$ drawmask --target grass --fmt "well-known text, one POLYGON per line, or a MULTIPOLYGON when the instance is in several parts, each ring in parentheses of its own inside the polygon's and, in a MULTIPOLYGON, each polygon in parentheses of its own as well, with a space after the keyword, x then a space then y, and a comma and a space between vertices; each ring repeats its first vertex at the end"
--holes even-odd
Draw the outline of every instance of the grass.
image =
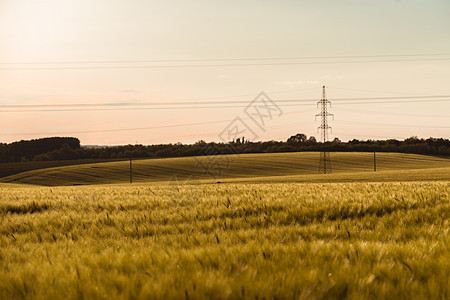
MULTIPOLYGON (((324 176, 311 179, 310 175, 317 174, 318 168, 319 153, 314 152, 294 153, 249 154, 237 155, 193 157, 137 160, 133 161, 133 182, 157 182, 174 180, 174 178, 182 182, 199 180, 208 181, 252 180, 261 177, 301 176, 297 179, 307 181, 324 180, 324 176)), ((113 184, 129 182, 129 161, 119 161, 111 162, 49 168, 25 172, 0 179, 1 182, 20 183, 51 186, 92 184, 113 184)), ((384 178, 391 175, 382 172, 404 172, 411 169, 410 173, 403 173, 405 180, 429 180, 442 179, 449 180, 448 171, 442 172, 443 168, 450 168, 450 159, 422 155, 391 153, 377 153, 377 174, 386 174, 384 178), (435 172, 444 173, 440 176, 434 176, 435 172), (421 171, 424 169, 436 169, 432 171, 421 171)), ((349 181, 353 180, 380 181, 380 175, 373 175, 373 153, 341 153, 331 153, 333 176, 328 176, 325 180, 349 181)), ((392 175, 393 178, 402 178, 401 174, 392 175)))
POLYGON ((291 183, 288 175, 283 181, 210 184, 178 184, 173 181, 166 184, 104 185, 68 187, 41 187, 0 184, 0 299, 43 298, 69 299, 203 299, 333 299, 338 298, 361 299, 377 298, 398 299, 447 299, 450 294, 450 181, 327 183, 291 183))

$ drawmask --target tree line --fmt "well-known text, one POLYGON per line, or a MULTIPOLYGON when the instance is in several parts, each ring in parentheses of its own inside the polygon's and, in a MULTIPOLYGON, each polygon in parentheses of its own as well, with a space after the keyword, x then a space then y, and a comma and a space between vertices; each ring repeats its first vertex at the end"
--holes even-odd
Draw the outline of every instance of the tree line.
POLYGON ((58 151, 67 148, 74 150, 80 149, 80 143, 79 139, 71 137, 52 137, 50 138, 44 138, 25 141, 24 140, 8 144, 4 143, 0 143, 0 162, 19 162, 24 161, 39 160, 39 155, 50 153, 56 150, 58 151))
POLYGON ((243 138, 239 138, 228 143, 208 143, 202 140, 192 144, 180 144, 182 143, 151 145, 129 145, 88 148, 80 146, 80 142, 77 138, 63 137, 48 138, 16 142, 8 144, 0 143, 0 162, 48 161, 61 160, 95 159, 157 158, 227 154, 244 153, 261 153, 319 151, 342 152, 394 152, 450 156, 450 140, 441 138, 420 139, 416 137, 411 137, 402 141, 394 139, 384 140, 368 140, 362 141, 354 139, 344 143, 337 138, 332 141, 324 143, 316 141, 314 137, 308 137, 304 134, 299 133, 290 137, 287 141, 274 141, 254 142, 248 141, 243 138))

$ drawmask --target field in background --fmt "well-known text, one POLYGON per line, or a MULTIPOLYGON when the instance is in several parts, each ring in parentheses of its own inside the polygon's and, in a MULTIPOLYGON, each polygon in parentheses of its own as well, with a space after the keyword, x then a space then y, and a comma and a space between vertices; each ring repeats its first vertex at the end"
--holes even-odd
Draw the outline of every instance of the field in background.
MULTIPOLYGON (((390 181, 396 178, 407 180, 450 180, 449 171, 442 168, 450 168, 450 159, 423 155, 392 153, 377 153, 377 173, 373 175, 373 153, 331 153, 333 175, 326 177, 308 177, 318 173, 319 152, 301 152, 299 153, 275 153, 193 157, 133 160, 133 182, 158 182, 176 180, 183 182, 200 180, 207 181, 234 181, 251 180, 261 177, 299 176, 298 180, 307 182, 322 181, 351 181, 355 180, 374 181, 390 181), (420 169, 437 169, 429 171, 416 171, 420 169), (383 172, 401 172, 394 175, 383 172)), ((0 182, 11 182, 49 186, 91 184, 112 184, 129 182, 129 161, 110 162, 59 167, 30 171, 2 178, 0 182)), ((270 180, 283 180, 273 178, 270 180)))
POLYGON ((124 159, 105 160, 107 159, 80 159, 78 160, 73 160, 51 161, 34 161, 24 162, 2 163, 0 165, 0 178, 24 172, 29 171, 47 168, 59 167, 72 165, 89 164, 102 162, 103 163, 109 161, 118 161, 124 159))
POLYGON ((70 187, 40 187, 0 184, 0 299, 30 298, 99 299, 121 298, 192 299, 204 298, 219 299, 301 299, 338 298, 445 299, 449 297, 450 251, 450 182, 379 183, 258 183, 178 185, 174 182, 167 184, 105 185, 70 187))

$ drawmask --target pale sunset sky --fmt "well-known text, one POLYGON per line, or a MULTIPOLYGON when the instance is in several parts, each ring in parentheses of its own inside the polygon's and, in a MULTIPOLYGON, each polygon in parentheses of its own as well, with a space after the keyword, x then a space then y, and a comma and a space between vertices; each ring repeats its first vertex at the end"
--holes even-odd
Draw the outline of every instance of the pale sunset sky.
POLYGON ((319 138, 316 101, 320 100, 323 85, 332 104, 328 111, 335 116, 328 123, 333 129, 329 139, 402 139, 412 136, 450 138, 450 0, 299 0, 169 0, 165 1, 121 0, 0 0, 0 143, 53 136, 77 136, 84 145, 150 144, 205 141, 220 141, 220 134, 235 117, 240 117, 258 136, 257 140, 286 140, 289 136, 300 133, 319 138), (244 109, 263 90, 282 111, 266 121, 263 127, 258 127, 246 116, 244 109), (302 100, 296 103, 284 100, 302 100))

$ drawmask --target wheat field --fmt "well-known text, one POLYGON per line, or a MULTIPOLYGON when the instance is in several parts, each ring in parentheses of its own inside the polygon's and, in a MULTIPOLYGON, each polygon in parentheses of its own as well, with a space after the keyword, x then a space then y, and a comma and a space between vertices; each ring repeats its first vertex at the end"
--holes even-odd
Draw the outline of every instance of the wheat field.
POLYGON ((172 181, 158 184, 76 186, 68 187, 41 187, 0 183, 0 299, 290 299, 333 299, 337 298, 360 299, 447 299, 450 294, 450 181, 300 183, 271 181, 259 182, 208 184, 191 184, 172 181))

